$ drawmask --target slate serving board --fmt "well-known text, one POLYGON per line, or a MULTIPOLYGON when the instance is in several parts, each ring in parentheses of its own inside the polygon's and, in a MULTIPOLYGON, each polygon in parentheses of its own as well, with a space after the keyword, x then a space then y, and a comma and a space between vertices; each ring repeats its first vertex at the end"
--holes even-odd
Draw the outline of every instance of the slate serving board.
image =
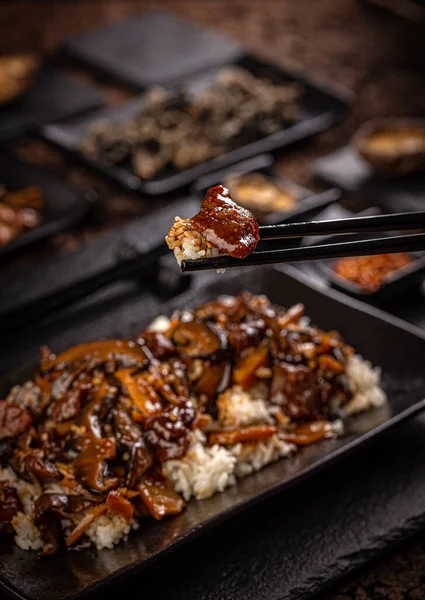
POLYGON ((100 90, 82 84, 51 66, 43 65, 39 70, 32 85, 26 93, 11 103, 0 108, 0 143, 2 143, 37 130, 41 126, 62 120, 101 106, 104 101, 104 95, 100 90))
POLYGON ((141 90, 152 85, 169 83, 189 76, 204 69, 230 62, 242 54, 243 48, 238 42, 218 33, 205 29, 165 11, 150 11, 88 32, 67 41, 63 44, 62 49, 69 56, 99 70, 108 76, 120 82, 141 90))
MULTIPOLYGON (((83 295, 87 297, 86 301, 91 302, 93 292, 95 299, 97 290, 106 286, 101 280, 103 273, 120 265, 128 258, 140 256, 140 273, 132 272, 132 278, 141 281, 146 278, 148 265, 153 265, 167 250, 164 239, 164 233, 172 224, 177 213, 183 218, 189 217, 197 212, 200 203, 187 197, 176 204, 159 209, 151 215, 136 220, 125 226, 103 235, 84 245, 71 254, 46 259, 33 267, 29 272, 27 268, 11 269, 2 273, 0 291, 0 336, 12 331, 17 335, 17 331, 23 329, 25 337, 28 325, 35 327, 42 325, 44 315, 58 312, 63 305, 69 305, 81 295, 77 287, 84 285, 83 295), (92 280, 96 278, 101 284, 92 286, 92 280)), ((166 285, 171 286, 175 284, 168 272, 166 285)), ((13 356, 8 353, 8 360, 12 362, 13 356)))
MULTIPOLYGON (((418 260, 416 264, 418 268, 416 272, 405 276, 400 274, 401 280, 395 282, 384 295, 355 293, 349 287, 338 282, 336 276, 331 276, 329 266, 325 265, 331 261, 309 261, 293 265, 297 270, 309 277, 324 290, 334 287, 345 293, 352 295, 359 300, 369 303, 420 328, 425 329, 425 272, 423 266, 423 253, 417 253, 418 260)), ((334 203, 314 216, 316 220, 324 220, 345 218, 355 216, 353 212, 345 208, 338 203, 334 203)), ((309 236, 302 239, 301 244, 306 245, 318 244, 328 240, 327 236, 309 236)), ((377 206, 370 206, 365 210, 360 212, 359 215, 369 215, 378 214, 382 211, 377 206)))
MULTIPOLYGON (((311 462, 305 473, 305 483, 261 503, 210 532, 205 531, 201 538, 117 587, 102 587, 102 597, 110 598, 139 589, 150 599, 193 600, 200 598, 211 600, 234 600, 268 598, 272 600, 307 598, 403 537, 412 533, 425 522, 425 486, 423 453, 425 449, 424 418, 403 424, 370 443, 358 454, 311 477, 313 471, 325 467, 326 459, 315 465, 311 462)), ((0 577, 19 597, 49 600, 73 596, 80 597, 91 584, 94 595, 104 576, 145 553, 144 537, 140 536, 117 549, 96 554, 71 553, 68 560, 47 564, 32 557, 27 558, 17 549, 3 544, 0 577)), ((309 314, 328 328, 331 322, 357 345, 370 348, 369 357, 397 369, 394 353, 388 355, 389 339, 397 341, 404 357, 400 377, 416 355, 416 345, 405 332, 368 316, 380 314, 370 307, 364 307, 355 320, 348 316, 360 303, 332 291, 327 299, 308 287, 300 274, 294 280, 274 270, 270 276, 259 270, 250 271, 254 279, 242 279, 243 285, 281 298, 285 293, 289 304, 300 298, 306 301, 309 314), (330 309, 328 315, 322 311, 325 305, 330 309)), ((104 333, 118 331, 124 336, 151 318, 158 310, 158 302, 148 294, 133 294, 120 304, 110 305, 100 319, 104 333)), ((99 326, 89 330, 90 316, 86 312, 86 318, 59 323, 53 323, 33 332, 33 348, 42 336, 54 347, 62 347, 75 342, 76 337, 87 339, 99 335, 99 326)), ((295 471, 308 463, 308 452, 295 458, 293 463, 284 460, 246 480, 234 491, 235 501, 246 493, 267 487, 282 468, 295 471)), ((223 502, 222 508, 233 502, 231 490, 210 501, 191 504, 185 514, 193 519, 223 502)), ((425 389, 423 380, 417 388, 414 378, 396 392, 412 400, 425 389)), ((165 543, 179 539, 179 519, 169 522, 165 543)), ((16 357, 18 345, 27 354, 21 340, 15 339, 10 350, 16 357)), ((234 293, 236 284, 227 278, 223 290, 234 293)), ((196 284, 190 298, 202 299, 200 286, 196 284)), ((167 304, 168 310, 185 302, 183 297, 167 304)), ((320 454, 320 445, 311 449, 312 456, 320 454)), ((215 294, 222 285, 216 278, 215 294)), ((151 533, 147 533, 146 543, 151 545, 151 533)), ((159 526, 157 535, 162 536, 164 528, 159 526)), ((124 566, 117 577, 125 575, 124 566)), ((288 273, 296 274, 296 270, 288 268, 288 273)))
MULTIPOLYGON (((104 175, 112 179, 127 189, 150 195, 164 194, 191 184, 194 180, 207 174, 260 154, 277 150, 325 130, 341 118, 346 111, 351 100, 351 94, 314 76, 309 76, 289 68, 246 54, 241 58, 229 64, 241 67, 258 77, 266 78, 276 83, 299 82, 303 87, 299 118, 294 122, 272 134, 259 137, 229 151, 222 155, 181 171, 171 168, 164 169, 151 179, 142 179, 135 175, 129 160, 117 165, 108 165, 97 160, 86 158, 80 150, 80 145, 92 125, 100 120, 104 120, 120 123, 137 114, 140 110, 143 99, 140 97, 114 107, 108 107, 74 119, 69 119, 65 122, 44 127, 41 133, 47 140, 104 175)), ((212 68, 181 82, 190 97, 196 97, 211 85, 217 76, 219 68, 212 68)), ((178 85, 169 87, 169 94, 173 94, 178 85)))

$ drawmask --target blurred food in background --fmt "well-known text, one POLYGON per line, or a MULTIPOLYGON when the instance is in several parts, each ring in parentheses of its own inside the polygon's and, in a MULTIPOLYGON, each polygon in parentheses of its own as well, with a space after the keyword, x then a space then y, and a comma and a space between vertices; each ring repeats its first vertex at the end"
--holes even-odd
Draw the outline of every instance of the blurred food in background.
POLYGON ((292 193, 285 189, 282 185, 271 178, 259 173, 249 173, 251 174, 231 175, 224 181, 224 185, 230 190, 231 195, 235 202, 251 210, 258 220, 262 218, 275 211, 286 211, 292 208, 296 201, 296 199, 292 193))
POLYGON ((41 223, 42 217, 41 212, 43 208, 43 193, 41 189, 35 186, 26 188, 15 192, 8 191, 3 187, 0 186, 0 247, 7 245, 22 233, 27 230, 33 229, 41 223))
POLYGON ((363 159, 381 174, 388 176, 402 176, 425 169, 425 121, 418 119, 395 118, 391 119, 376 119, 366 122, 353 137, 352 143, 363 159))
POLYGON ((275 83, 255 76, 241 68, 233 67, 221 70, 214 82, 196 97, 190 97, 185 89, 170 93, 159 87, 151 88, 144 96, 139 114, 123 122, 99 121, 92 125, 80 148, 87 159, 100 161, 107 165, 115 165, 130 161, 135 173, 143 179, 151 179, 164 169, 184 170, 265 136, 278 132, 299 118, 299 108, 303 87, 293 83, 275 83))
POLYGON ((35 56, 30 54, 24 54, 22 55, 10 55, 0 56, 0 105, 7 104, 21 95, 30 87, 40 63, 39 59, 35 56))
POLYGON ((333 269, 337 275, 355 284, 365 292, 372 293, 378 290, 383 284, 389 278, 397 271, 410 265, 414 259, 409 253, 397 253, 395 254, 386 254, 370 256, 364 256, 344 258, 337 260, 333 266, 333 269))

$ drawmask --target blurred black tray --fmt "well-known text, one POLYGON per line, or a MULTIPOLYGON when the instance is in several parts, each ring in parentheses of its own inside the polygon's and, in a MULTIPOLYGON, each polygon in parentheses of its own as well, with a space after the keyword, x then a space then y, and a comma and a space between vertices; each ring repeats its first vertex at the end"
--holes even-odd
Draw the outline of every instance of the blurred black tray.
POLYGON ((99 90, 82 84, 51 66, 42 66, 39 70, 32 85, 26 93, 8 105, 0 108, 0 143, 35 131, 41 126, 68 118, 103 105, 104 101, 104 94, 99 90))
MULTIPOLYGON (((270 269, 249 270, 237 276, 226 275, 205 290, 198 286, 189 294, 162 306, 149 294, 129 293, 124 301, 103 306, 101 334, 108 336, 135 334, 157 314, 202 301, 223 291, 234 293, 242 288, 269 295, 273 301, 289 304, 304 301, 313 320, 326 328, 336 328, 375 363, 382 364, 385 384, 390 396, 389 412, 384 408, 349 419, 348 436, 304 449, 296 458, 280 461, 207 501, 191 502, 180 517, 161 522, 148 522, 125 543, 112 550, 74 552, 44 560, 23 552, 6 540, 0 543, 0 581, 17 598, 50 600, 81 597, 88 592, 102 592, 102 597, 113 598, 118 591, 110 585, 173 548, 204 532, 203 539, 174 554, 170 559, 144 571, 139 580, 120 584, 119 593, 128 593, 137 585, 150 599, 193 600, 201 597, 221 600, 307 598, 403 537, 412 533, 425 522, 424 420, 394 428, 390 439, 382 437, 372 443, 358 456, 349 458, 341 465, 329 465, 404 417, 424 407, 425 379, 418 359, 425 345, 425 334, 372 308, 334 292, 320 293, 292 268, 286 273, 270 269), (254 508, 256 503, 302 479, 305 484, 254 508), (239 517, 234 514, 249 506, 251 511, 239 517), (230 518, 225 527, 217 527, 219 521, 230 518), (214 525, 215 532, 206 533, 214 525)), ((52 322, 23 339, 13 339, 9 351, 17 361, 31 350, 34 354, 42 336, 56 350, 97 336, 101 332, 87 310, 85 317, 52 322)), ((31 372, 31 365, 1 380, 1 394, 10 385, 31 372)))
POLYGON ((302 218, 306 219, 340 198, 340 192, 334 188, 322 193, 316 193, 282 176, 277 176, 272 167, 275 159, 270 155, 263 154, 230 167, 216 171, 195 181, 192 187, 193 194, 202 201, 208 189, 213 186, 225 183, 226 177, 250 173, 259 173, 282 185, 296 200, 294 206, 286 211, 274 211, 260 221, 265 224, 276 224, 302 218))
POLYGON ((4 154, 0 154, 0 184, 5 186, 7 190, 14 191, 35 185, 42 189, 44 205, 42 212, 42 221, 39 226, 18 236, 15 240, 0 249, 0 258, 11 253, 24 248, 31 244, 51 236, 75 225, 88 211, 96 200, 96 195, 94 191, 76 188, 60 180, 45 170, 21 161, 14 157, 4 154))
MULTIPOLYGON (((6 332, 13 331, 15 337, 18 330, 23 330, 23 336, 26 337, 28 324, 33 329, 43 325, 44 319, 50 317, 60 318, 60 310, 85 298, 90 304, 98 291, 103 295, 104 289, 123 279, 135 280, 153 286, 153 276, 159 274, 160 268, 156 263, 161 256, 168 252, 164 239, 164 233, 173 222, 177 210, 184 219, 191 216, 198 210, 198 203, 191 198, 180 200, 177 209, 175 205, 164 207, 151 215, 133 221, 127 225, 100 236, 82 246, 73 253, 49 258, 34 266, 29 270, 24 267, 18 269, 12 268, 2 272, 0 291, 0 335, 7 336, 6 332)), ((166 281, 159 282, 163 291, 179 286, 178 277, 165 270, 166 281)), ((9 354, 3 358, 9 364, 4 367, 9 370, 14 359, 13 355, 9 354)), ((181 275, 177 265, 173 259, 172 264, 176 272, 181 275)))
POLYGON ((141 90, 155 84, 163 84, 184 78, 202 70, 234 60, 243 52, 242 46, 237 42, 221 34, 205 29, 165 11, 151 11, 102 27, 87 32, 64 43, 61 49, 70 57, 95 68, 113 79, 141 90))
POLYGON ((346 192, 348 192, 357 198, 358 206, 362 208, 369 202, 377 204, 387 212, 398 212, 424 210, 425 206, 425 174, 421 174, 402 177, 386 178, 375 174, 371 168, 352 148, 348 146, 315 161, 314 170, 316 177, 327 184, 335 186, 346 192))
MULTIPOLYGON (((323 287, 333 287, 346 294, 375 306, 379 306, 385 310, 418 326, 425 329, 425 299, 424 295, 425 287, 425 252, 413 252, 415 260, 411 267, 405 270, 401 269, 378 290, 373 293, 365 293, 356 285, 337 276, 332 269, 333 260, 325 261, 310 261, 296 264, 295 268, 309 276, 323 287)), ((335 203, 316 214, 315 219, 319 220, 340 219, 352 217, 356 214, 337 203, 335 203)), ((310 236, 302 239, 302 245, 319 244, 323 242, 338 241, 335 237, 323 236, 310 236)), ((376 207, 370 207, 358 214, 364 215, 381 213, 380 209, 376 207)))
MULTIPOLYGON (((254 141, 217 158, 180 172, 170 169, 150 180, 142 180, 133 173, 129 164, 109 167, 99 162, 86 159, 78 150, 78 145, 84 137, 89 126, 99 120, 109 119, 115 121, 120 121, 130 117, 138 111, 141 105, 140 97, 123 105, 92 112, 88 115, 62 123, 43 127, 42 134, 45 138, 119 183, 125 188, 153 195, 166 193, 185 186, 202 176, 258 154, 276 150, 326 129, 341 117, 347 108, 350 96, 326 84, 314 80, 310 80, 299 73, 261 60, 252 56, 246 56, 235 63, 258 75, 266 76, 277 82, 294 81, 302 82, 305 88, 299 121, 276 133, 254 141)), ((213 81, 217 73, 217 69, 213 69, 184 82, 191 94, 197 94, 213 81)))

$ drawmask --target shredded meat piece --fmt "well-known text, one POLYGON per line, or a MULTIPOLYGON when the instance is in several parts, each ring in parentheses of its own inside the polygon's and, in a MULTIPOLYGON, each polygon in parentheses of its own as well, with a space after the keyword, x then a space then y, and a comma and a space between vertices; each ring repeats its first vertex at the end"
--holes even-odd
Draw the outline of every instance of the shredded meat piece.
POLYGON ((306 419, 313 420, 327 416, 328 410, 328 402, 331 390, 331 385, 306 366, 302 365, 295 365, 280 363, 273 366, 273 376, 270 401, 280 406, 287 415, 294 419, 306 419))
POLYGON ((148 443, 154 452, 158 461, 162 462, 171 458, 177 458, 184 455, 188 447, 190 439, 189 433, 191 427, 195 420, 196 414, 195 408, 191 402, 182 399, 179 406, 173 406, 163 411, 161 415, 150 417, 145 421, 145 436, 148 443))
POLYGON ((32 424, 32 418, 27 410, 11 404, 5 401, 0 401, 0 440, 10 437, 15 437, 28 430, 32 424))

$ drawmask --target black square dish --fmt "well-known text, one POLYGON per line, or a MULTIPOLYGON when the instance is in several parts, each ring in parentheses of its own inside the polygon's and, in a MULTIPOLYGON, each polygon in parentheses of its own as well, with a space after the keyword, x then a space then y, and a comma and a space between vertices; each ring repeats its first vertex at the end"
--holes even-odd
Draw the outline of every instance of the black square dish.
POLYGON ((44 170, 24 162, 12 156, 2 154, 0 158, 0 182, 8 191, 17 191, 26 187, 37 186, 43 190, 43 198, 42 221, 38 226, 31 230, 23 233, 10 243, 0 248, 0 257, 26 247, 33 243, 51 236, 73 226, 86 214, 96 199, 96 194, 92 191, 81 190, 59 180, 44 170))
POLYGON ((136 15, 122 21, 93 30, 65 42, 62 48, 69 56, 99 70, 106 75, 118 81, 136 88, 140 90, 155 84, 163 84, 182 79, 202 70, 234 60, 243 52, 240 44, 220 34, 201 28, 170 13, 159 11, 152 11, 144 14, 136 15))
MULTIPOLYGON (((162 194, 185 186, 202 176, 264 152, 269 152, 283 147, 326 129, 336 121, 346 110, 348 101, 347 96, 324 84, 310 81, 299 74, 282 67, 268 63, 251 56, 246 56, 235 63, 255 75, 265 77, 277 83, 292 82, 300 82, 303 86, 300 115, 298 120, 277 132, 254 140, 226 153, 219 157, 181 171, 174 169, 165 169, 151 179, 142 179, 135 175, 128 160, 120 165, 108 166, 102 162, 86 159, 79 150, 79 146, 91 125, 99 121, 109 120, 113 122, 121 122, 134 115, 140 110, 141 100, 138 98, 120 106, 92 112, 88 115, 61 123, 44 127, 42 133, 45 138, 129 189, 152 195, 162 194)), ((186 81, 185 86, 191 96, 197 95, 214 81, 218 71, 214 69, 186 81)))
POLYGON ((56 122, 103 105, 104 97, 102 91, 81 84, 70 77, 54 68, 47 66, 42 66, 39 70, 31 87, 25 94, 6 106, 0 108, 0 143, 35 131, 40 127, 46 124, 56 122))
POLYGON ((274 158, 270 155, 261 155, 234 165, 233 167, 214 172, 195 181, 192 187, 193 193, 202 201, 208 189, 219 184, 225 184, 226 178, 239 175, 258 173, 277 183, 295 199, 294 205, 286 211, 275 211, 269 214, 259 221, 263 224, 275 224, 308 217, 339 199, 340 195, 339 190, 333 189, 317 194, 302 186, 297 184, 285 177, 277 176, 272 169, 274 158))
MULTIPOLYGON (((393 275, 385 279, 383 283, 377 290, 369 292, 361 289, 358 285, 337 275, 334 269, 336 260, 319 260, 307 265, 301 265, 300 270, 312 271, 320 277, 324 278, 333 287, 358 299, 373 304, 379 304, 398 296, 400 298, 402 294, 419 287, 425 277, 425 252, 411 252, 412 262, 404 268, 395 271, 393 275)), ((338 204, 331 206, 315 217, 318 220, 340 219, 354 217, 356 214, 344 208, 338 204)), ((318 236, 314 237, 303 238, 302 245, 308 245, 326 243, 334 243, 359 239, 358 236, 318 236)), ((364 216, 381 213, 377 207, 371 207, 357 215, 364 216)), ((378 234, 371 235, 368 237, 377 237, 378 234)), ((382 232, 381 236, 389 235, 382 232)))
MULTIPOLYGON (((382 367, 384 388, 389 398, 388 405, 350 418, 346 423, 346 434, 342 437, 305 448, 293 459, 282 460, 253 475, 239 481, 238 485, 206 501, 192 501, 181 515, 167 521, 143 523, 139 531, 130 535, 128 541, 112 550, 71 552, 67 554, 41 560, 15 547, 7 539, 0 542, 0 579, 4 589, 15 597, 28 600, 63 600, 80 597, 94 591, 106 593, 105 587, 113 581, 135 572, 163 555, 246 508, 313 475, 359 447, 378 434, 425 408, 425 377, 421 358, 425 351, 425 333, 382 312, 332 291, 324 293, 310 285, 291 268, 286 272, 263 268, 247 270, 236 276, 228 273, 206 286, 198 286, 192 291, 162 306, 141 298, 139 294, 129 295, 126 302, 106 305, 102 318, 105 325, 102 334, 109 337, 133 335, 159 313, 170 314, 174 309, 199 304, 224 292, 232 294, 244 289, 268 295, 272 301, 288 306, 302 301, 311 320, 324 329, 337 329, 365 358, 382 367)), ((95 328, 90 329, 85 321, 74 318, 68 328, 57 322, 48 324, 31 339, 13 341, 9 352, 26 354, 31 343, 34 355, 42 335, 56 352, 77 339, 81 341, 90 339, 95 328)), ((188 598, 187 590, 179 590, 179 579, 161 577, 158 583, 159 592, 152 591, 151 597, 160 597, 162 587, 173 586, 161 597, 188 598)), ((1 394, 18 378, 23 378, 31 372, 33 365, 24 368, 17 373, 2 377, 0 382, 1 394)), ((318 527, 311 525, 312 529, 299 531, 297 542, 308 556, 309 538, 318 527)), ((283 584, 288 598, 302 597, 293 580, 291 596, 287 585, 283 584)), ((322 495, 318 478, 315 500, 310 492, 308 504, 315 504, 322 495)), ((237 590, 231 588, 215 597, 228 598, 237 590)), ((309 579, 303 576, 303 597, 307 596, 309 579)), ((282 496, 279 500, 281 519, 286 515, 282 496)), ((351 545, 349 550, 341 548, 341 558, 354 551, 351 545)), ((327 512, 334 512, 331 499, 327 500, 327 512)), ((221 545, 218 554, 228 553, 231 549, 221 545)), ((350 511, 350 498, 346 498, 344 512, 350 511)), ((337 483, 344 488, 344 472, 337 483)), ((196 578, 199 572, 197 567, 191 575, 196 578)), ((206 563, 200 570, 209 568, 206 563)), ((284 580, 293 576, 287 573, 284 580)), ((350 472, 349 479, 356 475, 350 472)), ((316 591, 317 585, 309 588, 316 591)))
POLYGON ((360 157, 354 149, 348 146, 315 161, 314 171, 317 178, 327 184, 333 185, 355 196, 354 201, 359 209, 363 208, 371 202, 379 205, 385 212, 403 212, 425 210, 425 174, 415 174, 402 177, 395 177, 387 178, 374 173, 370 165, 360 157))
MULTIPOLYGON (((337 274, 334 269, 335 260, 329 261, 320 261, 318 266, 321 272, 330 283, 334 287, 360 300, 373 303, 378 303, 407 292, 415 287, 419 287, 425 276, 425 252, 411 252, 412 262, 407 266, 399 269, 390 276, 386 278, 380 287, 375 291, 368 292, 355 283, 345 279, 337 274)), ((344 239, 328 238, 328 242, 344 241, 344 239)))

